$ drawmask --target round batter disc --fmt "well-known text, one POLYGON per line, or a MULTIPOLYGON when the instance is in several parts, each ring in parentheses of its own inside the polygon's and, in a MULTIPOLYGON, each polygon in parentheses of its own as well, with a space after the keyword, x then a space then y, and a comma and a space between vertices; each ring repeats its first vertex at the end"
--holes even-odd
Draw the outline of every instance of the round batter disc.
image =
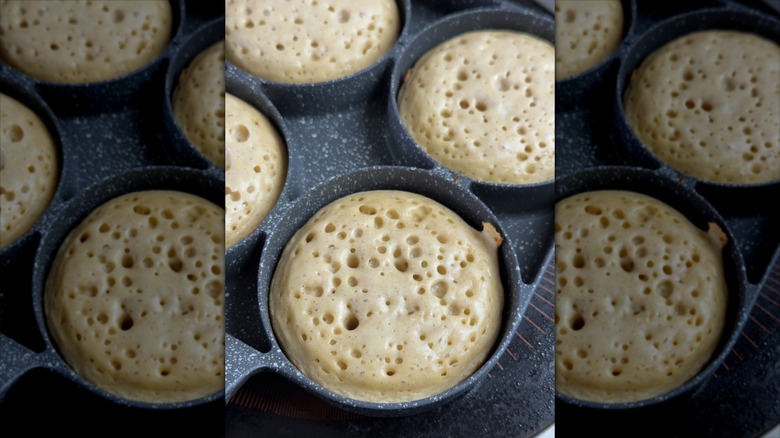
POLYGON ((634 132, 644 145, 662 161, 681 172, 708 182, 731 184, 756 184, 780 180, 780 46, 762 37, 744 32, 712 30, 692 33, 673 40, 651 54, 632 75, 625 96, 625 114, 634 132))
POLYGON ((485 30, 466 33, 447 40, 424 55, 407 74, 397 99, 401 120, 411 136, 432 158, 448 168, 476 180, 502 184, 527 184, 551 180, 554 176, 555 139, 554 118, 554 50, 551 44, 535 37, 518 32, 485 30))
POLYGON ((252 106, 228 93, 225 100, 226 110, 226 137, 225 176, 226 180, 225 193, 226 215, 225 219, 226 247, 233 246, 257 228, 276 203, 282 191, 286 177, 287 167, 287 151, 283 140, 272 123, 252 106))
POLYGON ((728 294, 721 253, 723 244, 715 227, 709 233, 699 229, 674 209, 654 198, 634 192, 605 190, 578 194, 557 203, 555 228, 557 280, 556 318, 556 387, 559 392, 578 399, 608 403, 640 401, 669 392, 695 376, 709 361, 719 341, 725 322, 728 294))
POLYGON ((189 141, 207 158, 219 167, 224 168, 225 133, 225 70, 224 41, 220 41, 201 52, 181 74, 173 96, 172 104, 173 114, 189 141))
POLYGON ((7 246, 22 236, 30 230, 49 205, 57 188, 59 177, 59 166, 57 152, 54 141, 42 120, 26 106, 5 94, 0 93, 0 190, 0 248, 7 246))
POLYGON ((227 57, 233 64, 259 77, 279 82, 296 83, 312 83, 338 79, 368 67, 388 52, 394 46, 399 34, 401 21, 396 0, 341 0, 337 2, 298 0, 279 2, 261 2, 249 0, 227 0, 226 5, 226 22, 225 26, 227 57))
POLYGON ((555 48, 556 68, 555 72, 556 80, 561 80, 581 73, 597 65, 607 58, 617 49, 623 38, 624 16, 621 0, 557 0, 555 4, 556 33, 555 48))
POLYGON ((102 390, 125 399, 153 403, 166 403, 193 400, 220 392, 224 386, 224 250, 223 209, 195 195, 170 191, 142 191, 124 195, 111 200, 96 209, 71 231, 58 250, 46 282, 44 304, 47 327, 62 356, 75 372, 102 390))
POLYGON ((23 1, 5 0, 0 3, 0 58, 15 68, 31 76, 48 81, 62 83, 87 83, 113 79, 145 66, 163 52, 171 38, 173 20, 171 6, 168 0, 143 0, 139 1, 117 0, 79 0, 23 1))
POLYGON ((408 192, 379 190, 353 194, 337 200, 318 211, 289 241, 276 268, 270 290, 270 311, 275 335, 288 358, 307 376, 329 390, 353 399, 374 402, 399 402, 415 400, 440 393, 458 384, 475 372, 489 356, 495 345, 502 322, 503 292, 500 275, 495 230, 488 226, 481 234, 447 208, 428 198, 408 192))

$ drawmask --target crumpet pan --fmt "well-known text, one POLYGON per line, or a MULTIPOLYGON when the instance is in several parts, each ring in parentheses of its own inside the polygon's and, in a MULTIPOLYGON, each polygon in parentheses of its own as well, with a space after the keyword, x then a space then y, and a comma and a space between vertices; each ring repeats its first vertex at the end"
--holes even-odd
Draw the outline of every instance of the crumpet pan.
POLYGON ((718 345, 706 365, 692 378, 679 387, 667 393, 647 399, 634 402, 602 403, 578 399, 558 393, 556 398, 568 404, 591 409, 619 410, 644 408, 682 398, 694 392, 709 380, 731 351, 748 317, 750 307, 758 290, 748 287, 742 257, 732 234, 718 212, 702 198, 673 179, 661 176, 651 171, 621 166, 593 168, 559 179, 557 183, 558 201, 579 193, 601 190, 624 190, 645 194, 666 204, 680 212, 701 230, 707 231, 709 222, 716 223, 725 234, 728 240, 723 249, 723 261, 728 293, 725 322, 718 345))
MULTIPOLYGON (((211 402, 222 397, 222 391, 195 400, 171 403, 149 403, 123 399, 99 389, 72 370, 62 358, 48 332, 43 307, 43 295, 51 264, 61 244, 72 228, 76 227, 91 211, 106 202, 123 194, 144 190, 171 190, 194 194, 219 205, 222 193, 222 181, 212 175, 199 171, 171 167, 159 166, 127 172, 84 191, 60 210, 56 220, 42 239, 39 246, 33 271, 33 306, 35 313, 35 318, 46 345, 38 360, 37 366, 57 372, 79 385, 98 395, 115 403, 132 407, 158 409, 176 409, 190 407, 211 402)), ((21 362, 15 372, 20 375, 30 369, 28 364, 21 362)))
POLYGON ((276 212, 275 225, 266 228, 263 251, 258 272, 258 289, 255 306, 259 307, 261 327, 252 327, 265 342, 261 345, 251 346, 228 334, 226 340, 227 355, 233 358, 226 366, 226 398, 230 398, 239 386, 255 373, 266 371, 278 373, 316 395, 344 409, 371 416, 399 416, 412 414, 437 407, 463 394, 480 382, 504 352, 511 339, 531 296, 531 285, 523 284, 511 241, 505 240, 499 249, 502 282, 504 286, 505 301, 499 338, 489 358, 472 376, 456 386, 438 395, 410 402, 396 403, 374 403, 350 399, 323 388, 301 373, 285 356, 273 334, 268 307, 268 290, 274 270, 283 249, 290 237, 320 208, 346 195, 363 191, 384 189, 409 191, 429 197, 452 209, 473 227, 480 229, 483 221, 495 224, 499 232, 504 235, 498 220, 479 199, 434 172, 396 167, 375 167, 364 169, 335 178, 313 189, 290 205, 286 210, 276 212))

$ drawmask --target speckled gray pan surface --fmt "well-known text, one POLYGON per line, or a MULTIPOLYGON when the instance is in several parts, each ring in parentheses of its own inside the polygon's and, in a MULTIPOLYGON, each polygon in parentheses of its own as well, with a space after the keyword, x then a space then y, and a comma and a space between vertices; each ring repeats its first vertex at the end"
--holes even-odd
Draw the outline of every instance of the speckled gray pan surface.
POLYGON ((731 238, 724 254, 730 292, 727 327, 715 356, 700 375, 680 390, 646 402, 611 406, 584 402, 561 396, 556 398, 556 435, 571 436, 591 432, 609 436, 626 433, 618 424, 642 424, 641 436, 757 436, 780 421, 780 321, 777 303, 779 246, 778 217, 769 200, 779 199, 780 185, 773 183, 743 187, 705 183, 683 175, 654 158, 638 141, 628 127, 620 102, 630 74, 653 49, 683 33, 709 28, 735 29, 756 32, 777 43, 780 39, 780 16, 760 1, 722 1, 653 4, 642 1, 624 1, 630 25, 616 53, 599 66, 556 84, 556 199, 597 188, 626 188, 649 194, 673 205, 700 225, 709 220, 721 223, 731 238))
MULTIPOLYGON (((92 84, 68 85, 50 83, 27 76, 0 62, 0 90, 27 105, 42 118, 51 132, 58 148, 61 170, 58 187, 50 206, 29 232, 0 252, 0 409, 3 413, 4 427, 14 431, 18 425, 33 433, 47 431, 74 405, 92 417, 111 418, 123 427, 119 434, 146 434, 151 424, 159 425, 159 433, 196 433, 217 436, 223 433, 224 398, 220 392, 191 402, 152 404, 126 401, 97 389, 75 373, 62 359, 47 332, 42 307, 43 284, 53 257, 65 235, 97 205, 119 195, 140 189, 173 189, 202 196, 221 206, 224 183, 222 171, 206 163, 168 124, 172 123, 165 93, 166 76, 178 76, 178 72, 167 71, 173 58, 194 58, 207 41, 196 47, 189 40, 203 39, 211 22, 221 21, 222 7, 209 7, 188 0, 172 1, 174 18, 172 39, 163 53, 146 67, 114 80, 92 84), (38 421, 27 421, 31 412, 38 421)), ((67 423, 62 423, 65 431, 76 431, 67 423)), ((205 39, 214 39, 213 31, 205 39)))
POLYGON ((399 76, 392 72, 409 46, 427 47, 466 30, 485 28, 519 29, 551 41, 553 37, 553 17, 530 1, 450 1, 442 2, 427 1, 399 2, 405 16, 401 37, 390 53, 366 70, 340 80, 320 84, 286 85, 259 79, 228 63, 226 80, 228 91, 250 102, 272 119, 287 141, 289 167, 288 176, 279 202, 254 233, 227 251, 227 345, 226 370, 227 390, 226 423, 228 436, 248 436, 259 431, 295 435, 311 432, 328 436, 395 436, 409 434, 452 436, 479 432, 492 436, 532 436, 553 422, 552 311, 552 185, 504 186, 474 183, 423 157, 408 144, 400 145, 401 129, 389 102, 399 76), (326 391, 307 379, 286 359, 272 333, 267 306, 267 292, 273 269, 288 238, 319 208, 341 196, 358 191, 383 188, 403 189, 427 195, 452 209, 475 227, 483 218, 493 218, 507 240, 500 252, 502 275, 507 300, 499 340, 487 363, 470 379, 443 394, 416 402, 381 405, 349 400, 326 391), (287 406, 269 407, 262 404, 280 391, 291 394, 287 406), (415 40, 423 33, 426 41, 415 40))

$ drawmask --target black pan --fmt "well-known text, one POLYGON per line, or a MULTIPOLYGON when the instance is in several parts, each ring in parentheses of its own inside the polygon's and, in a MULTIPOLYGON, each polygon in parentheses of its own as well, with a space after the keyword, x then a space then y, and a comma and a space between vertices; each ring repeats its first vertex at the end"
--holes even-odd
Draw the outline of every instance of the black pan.
POLYGON ((737 339, 748 317, 750 308, 757 294, 757 288, 747 286, 747 278, 742 258, 735 241, 722 217, 705 199, 676 180, 645 169, 622 166, 606 166, 591 168, 560 179, 555 183, 558 201, 583 192, 602 190, 624 190, 645 194, 663 202, 680 212, 701 230, 708 231, 708 222, 715 222, 726 234, 728 242, 723 249, 723 260, 729 294, 724 328, 718 345, 709 362, 695 377, 673 391, 641 401, 618 403, 601 403, 577 399, 561 394, 557 395, 558 400, 583 408, 617 410, 640 408, 662 403, 675 402, 677 398, 689 395, 708 380, 726 358, 737 339))
MULTIPOLYGON (((234 401, 253 397, 254 382, 273 374, 342 410, 374 417, 401 417, 444 408, 457 399, 478 405, 476 397, 461 397, 478 391, 493 366, 501 366, 499 361, 511 341, 523 342, 517 327, 551 260, 553 188, 551 182, 524 186, 502 186, 471 181, 436 164, 403 136, 409 137, 399 123, 394 98, 404 71, 425 51, 448 37, 469 30, 495 28, 515 29, 553 40, 552 16, 534 9, 505 2, 460 1, 398 2, 404 18, 403 30, 395 47, 386 56, 363 72, 335 81, 312 85, 282 84, 255 77, 228 63, 226 71, 227 90, 247 101, 269 117, 284 136, 290 165, 281 199, 256 231, 227 252, 227 287, 226 392, 229 432, 263 418, 268 428, 285 425, 285 419, 266 412, 236 412, 234 401), (486 364, 465 382, 440 395, 409 403, 377 404, 348 399, 320 387, 301 374, 284 355, 273 334, 267 307, 268 287, 275 265, 287 240, 317 209, 344 195, 358 191, 381 188, 406 190, 426 195, 453 209, 478 229, 481 218, 490 217, 509 240, 501 246, 503 281, 507 299, 500 338, 486 364)), ((496 411, 495 422, 508 421, 512 430, 538 430, 552 422, 552 397, 539 397, 535 390, 519 396, 528 412, 508 416, 496 411), (524 422, 524 418, 544 419, 540 423, 524 422)), ((550 356, 545 355, 550 342, 531 355, 529 374, 543 377, 542 382, 552 381, 550 356)), ((506 387, 522 393, 523 382, 514 382, 507 372, 506 387)), ((367 433, 375 423, 370 421, 353 433, 367 433)), ((514 397, 504 397, 499 403, 513 403, 514 397)))
POLYGON ((637 140, 627 123, 623 112, 622 99, 630 74, 650 52, 683 33, 709 28, 737 29, 755 32, 777 42, 780 29, 777 13, 760 1, 744 0, 697 1, 693 2, 634 2, 635 11, 630 30, 602 73, 587 72, 558 83, 556 101, 557 199, 581 191, 603 188, 630 188, 656 197, 678 209, 701 228, 706 220, 717 222, 730 238, 724 252, 724 263, 727 271, 730 294, 727 325, 717 351, 707 366, 693 379, 677 390, 644 402, 609 405, 586 402, 557 394, 556 402, 557 432, 563 437, 591 432, 611 436, 624 432, 617 424, 641 424, 640 436, 756 436, 780 421, 780 404, 767 383, 780 380, 778 350, 772 347, 772 323, 778 319, 772 312, 772 301, 760 303, 773 286, 771 275, 780 255, 780 233, 775 225, 780 217, 770 206, 780 195, 777 183, 740 186, 706 183, 682 174, 660 162, 637 140), (585 90, 564 92, 563 82, 585 90))
MULTIPOLYGON (((126 401, 97 390, 74 373, 63 360, 49 338, 42 313, 42 286, 55 248, 71 228, 100 202, 128 191, 144 188, 172 188, 201 195, 220 205, 224 185, 221 172, 190 159, 178 159, 186 154, 173 146, 177 140, 166 129, 164 120, 172 120, 165 92, 166 73, 177 78, 178 72, 165 72, 174 59, 195 55, 187 42, 204 32, 208 24, 224 14, 224 5, 212 6, 189 0, 172 0, 173 30, 170 43, 156 59, 140 69, 115 79, 89 84, 57 84, 30 77, 0 61, 0 90, 27 105, 42 118, 51 132, 59 149, 60 175, 57 191, 47 210, 27 234, 0 252, 0 408, 8 431, 19 425, 30 431, 50 431, 53 420, 67 406, 76 405, 91 416, 104 416, 124 424, 122 432, 140 431, 152 423, 161 425, 159 431, 198 431, 223 432, 224 404, 221 393, 186 403, 156 405, 126 401), (41 421, 27 421, 31 412, 41 421)), ((61 430, 72 430, 72 422, 64 422, 61 430)))
POLYGON ((471 389, 495 364, 511 340, 531 296, 531 285, 523 284, 511 241, 505 241, 499 249, 501 270, 505 296, 501 334, 491 356, 479 370, 465 381, 439 395, 411 402, 397 403, 373 403, 350 399, 323 388, 301 373, 285 356, 273 334, 268 307, 268 291, 275 268, 282 251, 290 238, 316 211, 333 201, 349 194, 369 190, 401 190, 413 192, 432 198, 453 210, 474 228, 480 229, 483 221, 498 224, 499 233, 505 235, 498 219, 478 198, 435 172, 399 167, 370 167, 335 178, 315 188, 289 205, 264 227, 265 240, 257 278, 258 290, 256 297, 262 329, 259 334, 270 348, 263 346, 252 347, 228 334, 226 350, 230 359, 226 365, 226 398, 230 398, 239 386, 255 373, 263 371, 276 372, 324 399, 350 411, 377 416, 395 416, 408 415, 439 406, 471 389))

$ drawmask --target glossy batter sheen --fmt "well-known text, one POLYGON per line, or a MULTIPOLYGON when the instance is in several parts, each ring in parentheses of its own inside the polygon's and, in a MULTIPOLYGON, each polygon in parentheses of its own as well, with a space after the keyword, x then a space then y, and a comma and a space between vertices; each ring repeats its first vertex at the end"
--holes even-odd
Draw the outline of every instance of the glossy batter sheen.
POLYGON ((609 403, 639 401, 669 392, 692 378, 707 364, 719 341, 723 328, 728 297, 721 252, 723 243, 713 228, 711 234, 697 228, 678 212, 660 201, 638 193, 621 191, 598 191, 578 194, 556 204, 556 232, 557 299, 556 304, 556 387, 559 392, 578 399, 609 403))
POLYGON ((416 400, 443 392, 469 377, 483 364, 494 347, 502 321, 503 291, 499 271, 496 239, 488 231, 478 232, 447 208, 426 197, 401 191, 369 191, 346 196, 319 210, 289 241, 276 268, 270 290, 270 310, 275 335, 288 358, 306 375, 325 388, 353 399, 375 402, 396 402, 416 400))
POLYGON ((226 23, 227 59, 240 68, 260 77, 278 82, 299 83, 319 82, 338 79, 366 68, 383 56, 394 46, 400 31, 400 17, 396 0, 340 0, 336 2, 300 0, 286 1, 226 0, 226 23))
POLYGON ((39 117, 23 104, 0 92, 0 171, 0 248, 7 246, 28 232, 48 206, 56 190, 59 178, 59 167, 57 153, 54 141, 45 125, 39 117))
POLYGON ((431 157, 446 167, 476 180, 504 184, 526 184, 551 180, 554 176, 555 139, 554 120, 554 49, 550 43, 519 32, 487 30, 466 33, 446 41, 425 54, 407 74, 399 93, 398 102, 401 119, 408 132, 431 157))
POLYGON ((92 1, 80 0, 25 1, 5 0, 0 3, 0 56, 5 62, 29 75, 52 82, 65 83, 86 83, 113 79, 143 67, 163 52, 172 36, 172 11, 168 0, 115 1, 97 0, 92 1))
POLYGON ((225 202, 226 210, 225 222, 226 245, 230 247, 249 235, 263 220, 276 203, 283 188, 286 176, 287 164, 286 146, 273 124, 263 115, 252 106, 228 93, 225 100, 226 110, 225 202))
POLYGON ((650 55, 632 75, 625 97, 625 110, 629 123, 640 140, 661 160, 670 166, 699 179, 716 183, 739 184, 764 183, 780 179, 780 47, 774 42, 750 33, 714 30, 691 33, 668 43, 650 55))
POLYGON ((44 298, 44 309, 49 332, 63 357, 76 372, 101 389, 122 398, 152 403, 164 403, 191 400, 218 393, 224 386, 224 266, 223 209, 201 198, 183 192, 145 191, 127 194, 111 200, 96 209, 68 235, 58 251, 47 280, 44 298))

